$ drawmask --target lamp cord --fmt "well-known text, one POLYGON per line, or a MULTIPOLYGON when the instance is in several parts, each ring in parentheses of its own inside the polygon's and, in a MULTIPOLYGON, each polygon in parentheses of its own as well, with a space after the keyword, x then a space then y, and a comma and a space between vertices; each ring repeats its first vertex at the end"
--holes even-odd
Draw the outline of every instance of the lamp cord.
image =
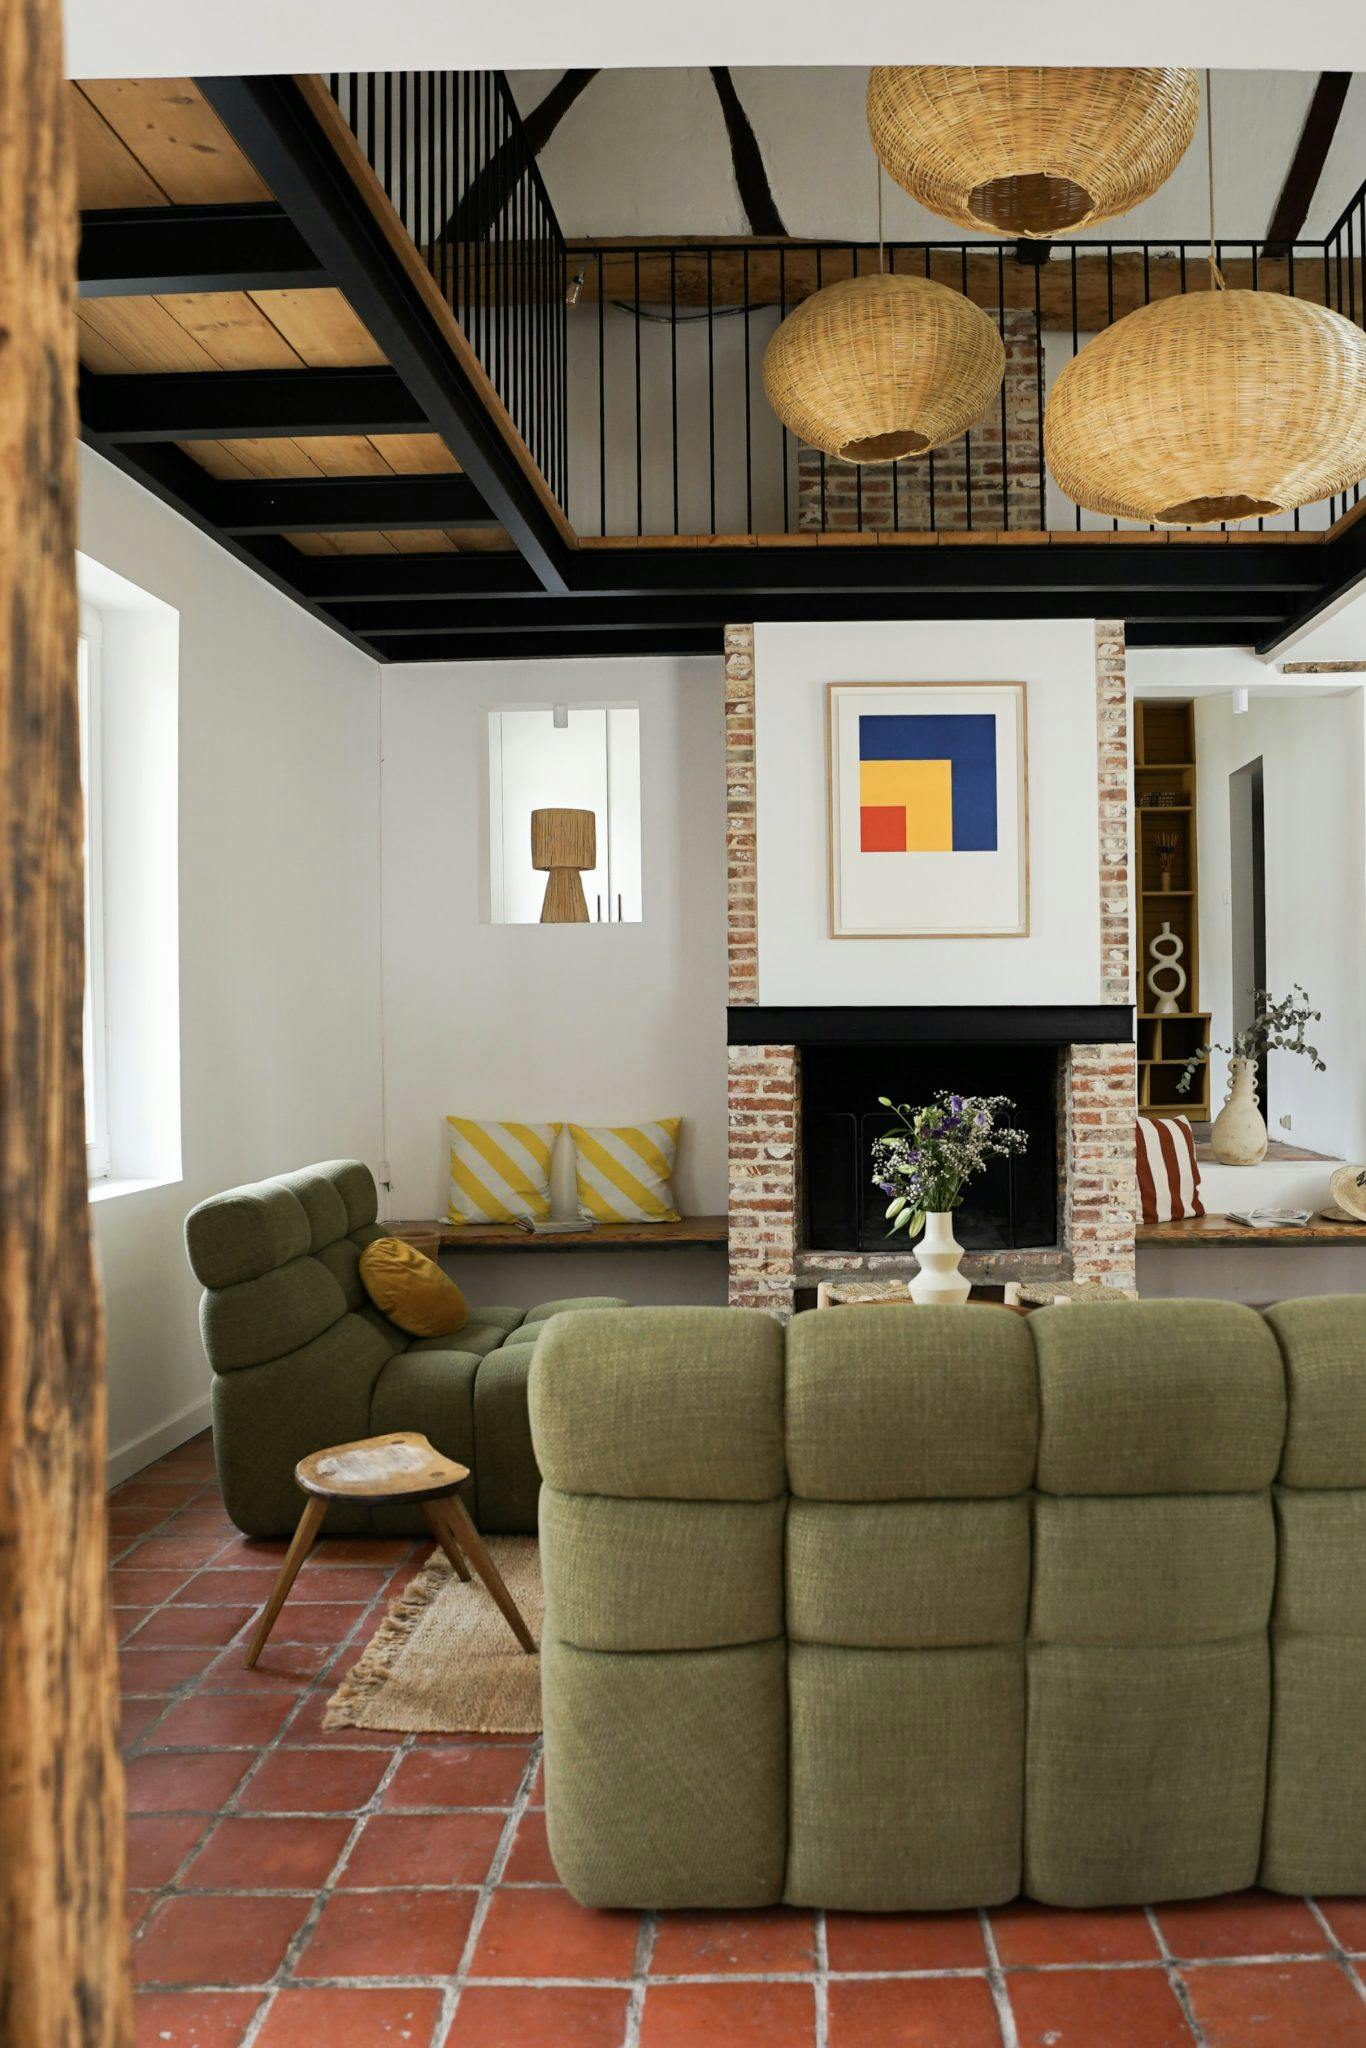
POLYGON ((1216 258, 1215 227, 1215 186, 1211 72, 1207 67, 1205 73, 1205 102, 1207 141, 1209 239, 1208 261, 1211 277, 1211 289, 1225 290, 1225 281, 1216 258))
POLYGON ((884 275, 886 270, 883 225, 883 167, 880 157, 875 159, 877 166, 877 233, 879 257, 879 273, 884 275))

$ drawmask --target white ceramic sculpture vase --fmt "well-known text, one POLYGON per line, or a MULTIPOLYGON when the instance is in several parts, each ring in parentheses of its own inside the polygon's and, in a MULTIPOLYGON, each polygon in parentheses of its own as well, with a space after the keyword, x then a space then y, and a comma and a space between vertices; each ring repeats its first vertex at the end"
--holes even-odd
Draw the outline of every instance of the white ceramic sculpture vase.
POLYGON ((1235 1055, 1229 1062, 1229 1086, 1225 1103, 1211 1126, 1211 1148, 1216 1159, 1225 1165, 1252 1166, 1264 1160, 1268 1147, 1268 1131, 1258 1105, 1255 1060, 1235 1055))
POLYGON ((909 1283, 909 1294, 918 1305, 964 1305, 970 1296, 970 1282, 959 1271, 963 1250, 954 1237, 952 1211, 926 1213, 923 1233, 915 1248, 920 1271, 909 1283))

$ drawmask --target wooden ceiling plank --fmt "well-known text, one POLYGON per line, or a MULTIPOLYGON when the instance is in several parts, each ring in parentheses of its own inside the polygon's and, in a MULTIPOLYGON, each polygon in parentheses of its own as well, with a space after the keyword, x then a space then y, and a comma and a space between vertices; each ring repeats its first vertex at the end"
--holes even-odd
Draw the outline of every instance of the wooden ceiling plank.
MULTIPOLYGON (((128 370, 135 373, 208 370, 217 367, 211 354, 153 297, 131 297, 83 301, 80 316, 83 327, 123 354, 128 370)), ((100 367, 91 361, 90 368, 100 367)))
POLYGON ((99 374, 127 374, 134 368, 127 355, 91 325, 82 310, 78 310, 77 319, 79 359, 83 367, 99 374))
POLYGON ((437 434, 374 434, 368 438, 396 474, 460 474, 460 465, 437 434))
POLYGON ((159 295, 156 302, 203 347, 217 366, 226 370, 301 369, 303 360, 244 291, 214 293, 187 293, 159 295))
POLYGON ((244 469, 248 477, 260 480, 319 477, 324 473, 307 453, 307 444, 291 438, 229 438, 216 443, 244 469))
POLYGON ((390 465, 368 436, 309 436, 294 443, 302 448, 322 475, 336 477, 395 474, 390 465))
POLYGON ((355 555, 393 554, 397 552, 391 539, 383 533, 376 531, 357 531, 307 535, 294 534, 287 537, 296 542, 325 542, 325 547, 306 546, 304 552, 355 555))
POLYGON ((517 552, 516 543, 506 529, 499 527, 447 529, 448 538, 453 542, 457 551, 463 553, 490 553, 517 552))
POLYGON ((204 441, 182 442, 175 444, 196 462, 210 475, 216 478, 242 481, 251 479, 255 473, 249 468, 221 441, 204 441))
POLYGON ((396 552, 408 554, 456 553, 457 549, 449 534, 441 530, 405 529, 387 533, 384 537, 389 540, 396 552))
POLYGON ((310 368, 338 368, 383 365, 387 359, 340 292, 331 288, 303 290, 285 289, 255 291, 249 295, 310 368))
POLYGON ((78 84, 71 82, 68 91, 72 117, 77 164, 78 203, 82 211, 168 205, 167 195, 122 141, 78 84))
POLYGON ((178 204, 243 203, 272 198, 271 193, 191 79, 81 80, 82 90, 134 157, 170 200, 178 204))

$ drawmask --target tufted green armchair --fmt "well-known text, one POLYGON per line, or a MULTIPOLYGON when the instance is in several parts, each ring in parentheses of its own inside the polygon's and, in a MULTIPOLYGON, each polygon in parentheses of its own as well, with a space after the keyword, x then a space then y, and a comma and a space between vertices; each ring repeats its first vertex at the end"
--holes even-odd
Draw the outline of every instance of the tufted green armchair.
MULTIPOLYGON (((299 1498, 292 1475, 299 1458, 334 1444, 398 1429, 421 1431, 443 1453, 472 1467, 467 1505, 483 1531, 534 1533, 540 1483, 527 1420, 527 1380, 534 1343, 546 1318, 565 1310, 622 1306, 607 1297, 548 1302, 525 1312, 511 1307, 472 1307, 468 1324, 452 1337, 411 1339, 371 1304, 358 1277, 361 1251, 386 1232, 377 1222, 377 1189, 368 1167, 340 1159, 220 1193, 192 1210, 184 1226, 189 1263, 205 1290, 199 1321, 213 1375, 214 1447, 225 1504, 236 1525, 250 1536, 289 1536, 298 1520, 299 1498)), ((334 1503, 327 1516, 326 1533, 423 1534, 421 1510, 334 1503)))

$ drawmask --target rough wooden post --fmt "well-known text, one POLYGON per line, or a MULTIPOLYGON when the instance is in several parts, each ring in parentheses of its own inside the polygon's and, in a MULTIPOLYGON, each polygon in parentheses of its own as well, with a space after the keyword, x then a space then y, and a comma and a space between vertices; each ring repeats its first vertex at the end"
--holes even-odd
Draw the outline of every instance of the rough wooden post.
POLYGON ((66 117, 58 0, 7 0, 0 7, 0 2042, 20 2048, 124 2048, 133 2039, 122 1914, 122 1789, 115 1739, 112 1633, 106 1601, 102 1341, 88 1237, 81 1062, 83 927, 75 642, 75 173, 66 117))

